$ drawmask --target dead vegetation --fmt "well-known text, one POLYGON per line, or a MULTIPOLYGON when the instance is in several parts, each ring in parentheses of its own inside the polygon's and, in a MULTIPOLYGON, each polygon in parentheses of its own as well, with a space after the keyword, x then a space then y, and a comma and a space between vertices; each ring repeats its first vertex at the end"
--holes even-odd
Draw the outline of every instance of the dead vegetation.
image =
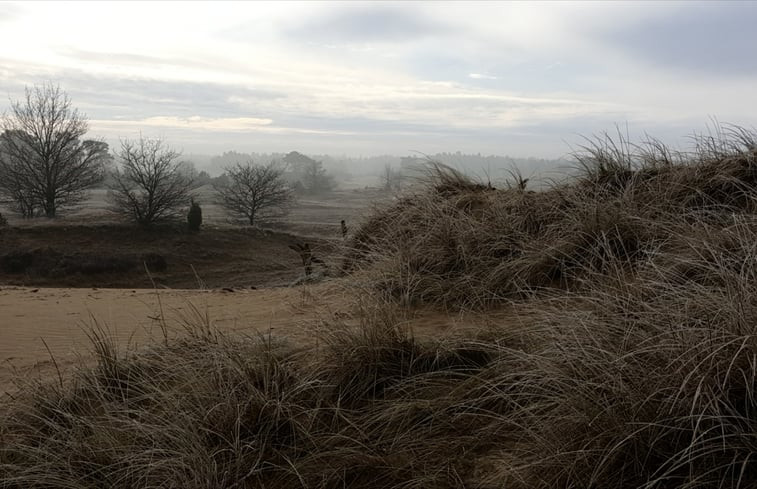
POLYGON ((635 146, 620 138, 617 142, 607 135, 591 141, 575 156, 581 170, 578 176, 540 192, 527 191, 522 179, 500 189, 474 182, 450 168, 434 165, 426 188, 418 189, 376 213, 351 235, 343 270, 371 269, 381 287, 412 303, 428 303, 467 308, 485 308, 548 290, 578 291, 587 278, 620 267, 630 273, 654 254, 674 249, 708 225, 711 232, 730 226, 733 217, 754 214, 757 180, 757 149, 753 134, 739 128, 730 128, 717 135, 697 136, 694 153, 674 153, 656 140, 635 146))
POLYGON ((501 190, 474 183, 439 166, 429 186, 374 215, 350 235, 345 269, 358 272, 351 284, 363 307, 359 328, 330 322, 319 336, 318 347, 300 351, 270 338, 225 337, 198 319, 186 338, 138 352, 118 352, 105 336, 93 336, 99 363, 68 380, 26 388, 6 404, 0 428, 0 487, 122 487, 503 488, 748 488, 757 485, 757 359, 757 216, 754 211, 756 151, 752 134, 735 128, 718 135, 698 137, 695 153, 675 155, 657 143, 639 147, 600 138, 578 157, 585 171, 574 180, 536 194, 520 183, 501 190), (473 335, 435 341, 420 341, 403 327, 406 310, 397 303, 485 309, 507 305, 529 321, 496 324, 473 335))

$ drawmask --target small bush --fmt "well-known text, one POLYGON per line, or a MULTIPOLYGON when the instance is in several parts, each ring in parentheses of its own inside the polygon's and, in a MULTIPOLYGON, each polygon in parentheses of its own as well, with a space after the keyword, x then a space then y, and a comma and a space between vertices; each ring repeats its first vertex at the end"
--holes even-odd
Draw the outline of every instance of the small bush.
POLYGON ((199 204, 193 200, 192 201, 187 215, 188 229, 193 232, 199 232, 202 222, 202 210, 199 204))
POLYGON ((160 272, 164 272, 167 268, 167 262, 165 257, 157 253, 145 253, 141 258, 142 263, 151 271, 160 272))

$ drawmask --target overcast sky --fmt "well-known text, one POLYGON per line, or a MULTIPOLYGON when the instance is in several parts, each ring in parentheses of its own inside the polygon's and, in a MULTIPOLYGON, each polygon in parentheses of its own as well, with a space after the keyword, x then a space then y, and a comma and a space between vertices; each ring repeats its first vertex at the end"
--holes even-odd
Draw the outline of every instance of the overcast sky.
POLYGON ((559 158, 582 138, 621 125, 632 134, 648 133, 684 147, 687 135, 705 130, 712 118, 748 127, 757 126, 757 3, 639 2, 529 3, 403 3, 117 2, 0 3, 0 92, 3 110, 29 86, 49 81, 60 84, 90 121, 91 134, 116 144, 119 137, 158 136, 186 152, 214 153, 229 149, 264 152, 298 150, 302 152, 359 155, 452 151, 559 158))

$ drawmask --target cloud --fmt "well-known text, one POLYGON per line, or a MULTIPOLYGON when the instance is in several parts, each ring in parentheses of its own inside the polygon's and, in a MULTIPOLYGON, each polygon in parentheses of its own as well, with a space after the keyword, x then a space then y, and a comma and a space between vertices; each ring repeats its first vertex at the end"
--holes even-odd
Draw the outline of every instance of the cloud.
POLYGON ((59 54, 74 59, 98 64, 119 65, 150 65, 159 63, 162 64, 178 64, 176 59, 164 56, 158 56, 142 54, 111 52, 99 52, 83 49, 79 49, 68 46, 59 46, 54 49, 59 54))
POLYGON ((177 10, 173 4, 27 4, 0 4, 0 17, 9 5, 21 5, 0 31, 0 85, 14 98, 23 94, 23 86, 52 80, 69 93, 75 106, 92 118, 92 129, 114 137, 141 130, 158 131, 185 147, 238 145, 257 150, 303 148, 309 143, 320 150, 352 151, 417 149, 428 152, 462 149, 508 152, 508 148, 530 148, 538 156, 574 134, 590 134, 624 122, 653 132, 664 126, 697 128, 711 115, 749 126, 757 121, 748 109, 757 103, 755 58, 749 51, 757 42, 751 35, 755 6, 684 4, 669 3, 655 8, 635 3, 581 4, 504 2, 411 4, 377 3, 252 3, 192 4, 177 10), (167 24, 153 10, 176 16, 167 24))
POLYGON ((242 132, 253 131, 259 128, 273 123, 272 119, 238 117, 234 118, 214 118, 198 116, 183 117, 171 116, 156 116, 138 120, 91 120, 90 124, 97 128, 141 127, 154 128, 172 128, 220 132, 242 132))
POLYGON ((240 84, 228 84, 205 82, 188 82, 165 80, 124 78, 116 75, 106 76, 92 76, 76 72, 66 72, 55 79, 68 92, 75 104, 91 117, 100 118, 144 118, 158 115, 169 114, 179 117, 189 117, 199 115, 203 117, 261 117, 260 113, 250 114, 250 107, 258 103, 279 100, 286 97, 284 93, 266 89, 253 88, 240 84))
POLYGON ((639 63, 701 75, 705 74, 725 78, 731 76, 757 76, 757 57, 754 50, 757 45, 757 2, 719 2, 710 4, 696 3, 683 3, 676 11, 663 11, 664 15, 632 22, 613 24, 612 28, 600 32, 597 42, 611 44, 615 49, 628 54, 639 63))
POLYGON ((476 73, 472 73, 468 74, 468 78, 479 80, 497 80, 498 78, 499 77, 484 74, 476 73))
POLYGON ((173 134, 208 133, 239 134, 253 135, 258 134, 314 134, 334 136, 353 136, 355 132, 341 129, 327 128, 322 123, 317 127, 291 127, 275 125, 273 119, 244 117, 218 118, 196 116, 180 117, 164 115, 138 119, 95 119, 88 121, 93 132, 101 132, 111 136, 117 136, 125 132, 131 132, 143 130, 162 133, 169 132, 173 134))
POLYGON ((21 7, 19 5, 7 2, 2 2, 0 5, 0 24, 7 23, 12 21, 17 18, 21 15, 22 11, 21 7))
POLYGON ((450 25, 436 21, 421 10, 405 4, 401 7, 378 4, 348 4, 341 4, 341 8, 330 10, 323 14, 310 19, 288 30, 287 35, 303 40, 338 43, 388 43, 405 42, 411 39, 444 34, 455 28, 450 25))

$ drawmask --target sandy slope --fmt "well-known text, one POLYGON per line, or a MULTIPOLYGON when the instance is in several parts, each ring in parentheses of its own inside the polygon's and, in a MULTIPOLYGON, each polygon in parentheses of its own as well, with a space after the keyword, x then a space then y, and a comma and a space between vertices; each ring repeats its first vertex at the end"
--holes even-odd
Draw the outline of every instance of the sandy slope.
MULTIPOLYGON (((161 316, 170 334, 181 334, 185 322, 199 323, 207 318, 221 330, 253 334, 273 330, 274 334, 286 336, 298 342, 311 340, 312 333, 304 324, 324 314, 332 314, 331 307, 339 307, 339 291, 320 288, 316 293, 312 287, 228 291, 117 289, 84 289, 0 287, 0 393, 14 389, 11 380, 15 372, 27 376, 40 374, 47 376, 55 372, 51 356, 63 368, 77 360, 77 356, 91 350, 87 334, 96 324, 114 335, 121 345, 132 344, 138 346, 162 337, 161 316)), ((335 310, 337 316, 346 314, 335 310)))

